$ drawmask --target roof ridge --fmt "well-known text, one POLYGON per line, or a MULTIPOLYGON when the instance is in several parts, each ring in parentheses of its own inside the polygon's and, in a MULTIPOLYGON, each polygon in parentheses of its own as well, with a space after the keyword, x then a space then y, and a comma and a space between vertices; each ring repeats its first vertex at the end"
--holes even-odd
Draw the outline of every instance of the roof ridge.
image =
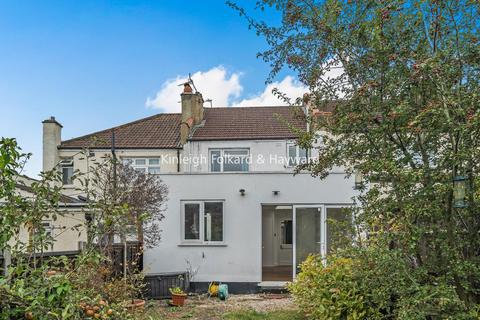
POLYGON ((172 115, 182 115, 179 113, 160 113, 139 119, 119 125, 109 128, 101 130, 91 133, 80 136, 73 138, 61 141, 61 144, 65 143, 74 142, 74 141, 86 138, 90 136, 98 135, 99 134, 110 131, 113 129, 117 129, 125 127, 134 124, 156 118, 156 117, 172 115))
POLYGON ((233 106, 227 107, 206 107, 203 109, 209 109, 207 110, 214 109, 244 109, 263 108, 284 108, 299 107, 303 107, 300 105, 290 105, 292 106, 286 105, 277 106, 273 105, 267 105, 265 106, 245 106, 237 107, 233 106))

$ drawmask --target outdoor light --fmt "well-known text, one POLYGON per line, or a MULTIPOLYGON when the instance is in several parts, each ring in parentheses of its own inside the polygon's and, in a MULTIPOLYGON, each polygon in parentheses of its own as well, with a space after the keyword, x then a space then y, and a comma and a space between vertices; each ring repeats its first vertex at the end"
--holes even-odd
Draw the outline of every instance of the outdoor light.
POLYGON ((240 189, 239 191, 242 197, 243 196, 245 195, 245 189, 240 189))
POLYGON ((363 186, 363 174, 359 171, 358 170, 355 174, 355 182, 354 189, 356 190, 360 190, 363 186))
POLYGON ((464 176, 455 176, 453 180, 454 184, 453 197, 454 195, 454 205, 452 205, 456 208, 465 208, 467 205, 465 201, 466 189, 466 184, 467 178, 464 176))
POLYGON ((281 192, 277 190, 275 190, 271 192, 275 195, 275 196, 279 194, 281 192))

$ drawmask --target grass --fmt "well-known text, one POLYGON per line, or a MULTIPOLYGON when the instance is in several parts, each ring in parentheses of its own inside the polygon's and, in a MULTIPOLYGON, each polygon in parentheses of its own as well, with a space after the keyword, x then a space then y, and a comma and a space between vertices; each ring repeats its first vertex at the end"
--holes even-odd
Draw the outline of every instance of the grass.
POLYGON ((191 311, 183 313, 169 314, 171 315, 156 313, 145 314, 137 319, 144 320, 152 320, 175 319, 189 319, 193 318, 198 319, 210 319, 233 320, 304 320, 305 318, 298 311, 290 310, 284 310, 268 312, 259 312, 252 310, 238 310, 240 311, 228 312, 220 316, 217 312, 197 314, 191 311))
POLYGON ((222 319, 229 320, 301 320, 306 319, 297 311, 290 310, 280 311, 275 311, 266 313, 262 313, 251 310, 239 311, 224 314, 222 319))
POLYGON ((296 309, 291 309, 291 305, 286 307, 274 305, 267 309, 256 309, 259 310, 272 310, 270 311, 256 311, 252 305, 259 301, 240 300, 234 301, 235 308, 229 307, 228 301, 225 303, 212 303, 216 300, 197 298, 191 298, 184 307, 167 307, 164 302, 156 301, 151 301, 147 303, 145 310, 135 315, 135 320, 175 320, 180 319, 203 320, 297 320, 303 320, 307 319, 296 309))

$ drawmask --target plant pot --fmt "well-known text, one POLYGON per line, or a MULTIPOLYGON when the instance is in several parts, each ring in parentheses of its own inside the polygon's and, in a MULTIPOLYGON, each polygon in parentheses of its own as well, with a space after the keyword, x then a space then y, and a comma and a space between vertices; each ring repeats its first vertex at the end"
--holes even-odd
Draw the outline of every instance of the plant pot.
POLYGON ((185 300, 187 296, 186 294, 172 294, 172 305, 177 306, 183 306, 185 304, 185 300))
POLYGON ((134 300, 129 300, 127 304, 126 305, 127 309, 132 310, 140 309, 144 308, 146 302, 145 300, 137 299, 132 299, 134 300))

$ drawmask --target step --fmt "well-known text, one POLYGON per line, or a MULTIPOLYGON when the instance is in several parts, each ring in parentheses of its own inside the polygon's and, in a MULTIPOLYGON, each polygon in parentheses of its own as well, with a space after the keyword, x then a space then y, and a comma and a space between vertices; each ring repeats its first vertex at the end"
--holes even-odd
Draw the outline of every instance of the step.
POLYGON ((259 287, 261 292, 276 293, 283 293, 287 292, 287 290, 286 286, 287 282, 285 281, 263 281, 258 283, 258 287, 259 287))

